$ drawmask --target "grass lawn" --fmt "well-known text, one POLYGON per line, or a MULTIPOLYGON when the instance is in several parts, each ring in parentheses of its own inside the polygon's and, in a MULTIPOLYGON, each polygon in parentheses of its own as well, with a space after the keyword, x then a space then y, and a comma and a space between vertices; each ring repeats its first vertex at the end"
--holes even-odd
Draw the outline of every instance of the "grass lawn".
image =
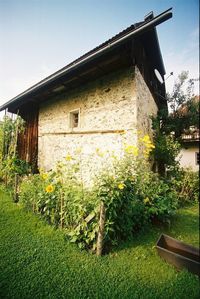
POLYGON ((170 229, 154 227, 136 236, 135 239, 125 244, 109 255, 99 258, 79 249, 74 245, 68 243, 64 238, 64 233, 47 225, 36 216, 23 210, 19 205, 13 203, 8 195, 0 191, 0 298, 4 299, 9 298, 20 299, 37 298, 65 298, 70 299, 77 298, 100 298, 104 299, 109 298, 129 299, 133 298, 146 299, 153 298, 166 299, 170 298, 185 299, 199 298, 199 281, 197 277, 185 271, 178 272, 171 266, 160 259, 156 252, 154 246, 161 232, 169 234, 174 237, 189 243, 195 246, 199 246, 198 219, 198 206, 181 209, 173 220, 170 229))

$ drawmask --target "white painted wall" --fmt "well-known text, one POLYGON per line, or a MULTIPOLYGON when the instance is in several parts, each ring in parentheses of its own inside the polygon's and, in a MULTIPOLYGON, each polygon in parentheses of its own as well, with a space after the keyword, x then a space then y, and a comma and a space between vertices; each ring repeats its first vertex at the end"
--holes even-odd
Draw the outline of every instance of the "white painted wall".
POLYGON ((192 168, 193 171, 197 171, 199 170, 199 166, 200 165, 196 164, 196 153, 200 151, 199 150, 198 146, 194 146, 186 149, 182 148, 180 154, 178 158, 180 159, 180 166, 184 168, 188 168, 188 167, 192 168))

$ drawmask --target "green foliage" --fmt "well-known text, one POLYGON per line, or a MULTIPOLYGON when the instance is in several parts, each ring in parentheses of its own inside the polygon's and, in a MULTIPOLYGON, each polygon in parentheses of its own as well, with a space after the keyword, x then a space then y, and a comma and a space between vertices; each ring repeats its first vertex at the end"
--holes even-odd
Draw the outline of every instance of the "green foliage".
POLYGON ((19 198, 21 203, 28 209, 43 216, 48 222, 56 227, 60 226, 60 227, 65 228, 66 234, 69 239, 72 243, 77 243, 80 249, 86 248, 95 250, 95 247, 98 228, 98 207, 97 200, 92 191, 83 189, 83 186, 79 178, 79 161, 74 158, 72 159, 68 154, 67 161, 58 163, 56 169, 47 173, 41 171, 40 175, 34 175, 24 178, 24 179, 20 187, 20 193, 19 198))
POLYGON ((13 182, 15 175, 16 174, 20 175, 24 175, 29 173, 31 172, 31 168, 29 164, 27 162, 17 158, 17 156, 13 157, 7 156, 5 160, 3 160, 0 166, 0 178, 5 182, 7 186, 13 186, 13 182))
POLYGON ((154 220, 156 219, 163 222, 167 221, 175 214, 177 207, 177 199, 176 194, 173 189, 169 186, 165 180, 160 179, 158 175, 150 171, 144 178, 141 176, 137 183, 137 192, 143 196, 143 201, 145 205, 145 212, 147 216, 147 219, 154 220))
POLYGON ((3 158, 3 154, 4 142, 4 138, 3 127, 3 123, 4 122, 0 121, 0 160, 1 162, 3 158))
POLYGON ((6 158, 8 156, 15 156, 16 152, 17 141, 18 135, 19 133, 23 132, 24 128, 24 120, 19 116, 13 119, 9 116, 4 116, 1 126, 1 129, 2 131, 1 135, 3 139, 0 143, 4 145, 1 148, 1 152, 2 158, 6 158))
POLYGON ((0 286, 0 297, 12 299, 25 298, 49 298, 53 299, 62 298, 88 299, 99 298, 115 299, 119 298, 128 299, 147 299, 164 298, 183 299, 199 297, 199 281, 198 277, 186 271, 177 271, 159 257, 155 248, 156 241, 161 233, 165 233, 194 246, 199 246, 198 205, 179 210, 177 214, 172 220, 170 229, 166 227, 149 227, 141 233, 136 234, 132 240, 123 244, 115 251, 101 258, 82 252, 65 240, 65 231, 56 230, 33 215, 24 211, 19 205, 12 203, 11 198, 4 193, 0 193, 0 286))
POLYGON ((172 135, 168 135, 157 133, 155 133, 155 138, 154 136, 155 144, 155 148, 153 151, 155 161, 156 163, 164 165, 164 167, 169 169, 170 168, 176 167, 179 163, 176 159, 180 151, 181 147, 179 142, 175 140, 174 136, 172 135))
POLYGON ((185 170, 181 169, 174 175, 170 177, 170 181, 169 184, 171 184, 171 188, 172 188, 176 191, 178 201, 180 206, 184 206, 186 204, 197 202, 198 202, 199 198, 199 174, 197 171, 196 173, 189 169, 185 170))
POLYGON ((24 161, 19 159, 17 155, 17 144, 18 134, 23 132, 24 128, 24 122, 22 118, 18 116, 14 119, 6 115, 0 125, 0 157, 1 161, 0 168, 0 178, 5 181, 6 185, 13 185, 13 179, 16 174, 21 175, 30 173, 31 169, 29 164, 24 161))
MULTIPOLYGON (((183 71, 178 77, 177 81, 175 83, 172 93, 167 95, 167 99, 170 110, 170 114, 163 117, 163 122, 161 130, 168 134, 174 132, 176 138, 180 138, 184 131, 192 126, 199 128, 199 100, 194 98, 193 91, 194 79, 188 79, 189 72, 183 71)), ((162 115, 162 110, 161 113, 162 115)))
POLYGON ((127 178, 126 179, 122 178, 122 174, 119 167, 118 173, 116 173, 116 177, 114 178, 108 174, 104 174, 100 177, 101 181, 98 185, 97 195, 100 201, 102 201, 105 203, 106 211, 106 216, 105 233, 104 242, 106 246, 115 245, 122 239, 124 240, 132 237, 134 231, 142 227, 144 215, 144 206, 137 196, 134 192, 134 185, 131 179, 127 178))
POLYGON ((33 175, 25 177, 24 177, 20 186, 20 200, 21 202, 28 210, 39 211, 41 210, 41 200, 39 195, 41 195, 41 192, 44 188, 44 183, 41 179, 39 175, 33 175))
POLYGON ((104 173, 101 178, 101 184, 98 185, 98 190, 97 194, 101 201, 104 201, 106 208, 106 221, 105 242, 107 246, 111 245, 115 245, 119 243, 119 241, 129 239, 133 237, 136 231, 143 228, 152 221, 157 220, 165 222, 167 221, 174 215, 177 208, 177 200, 176 193, 163 181, 158 176, 158 175, 150 171, 150 167, 144 158, 137 160, 132 166, 130 156, 127 161, 122 160, 115 171, 115 179, 111 176, 104 173), (126 165, 126 171, 124 173, 124 165, 126 165), (126 178, 126 173, 129 175, 126 178))
POLYGON ((65 161, 58 163, 54 170, 45 173, 41 169, 39 175, 28 176, 21 184, 19 197, 20 201, 27 208, 43 216, 52 225, 65 229, 66 235, 70 242, 78 244, 79 248, 95 251, 96 247, 99 225, 99 210, 102 201, 105 207, 104 251, 108 251, 113 246, 118 244, 122 241, 133 238, 136 232, 148 226, 152 221, 167 222, 175 213, 178 206, 178 199, 181 192, 178 187, 178 181, 162 179, 155 173, 151 171, 150 156, 154 146, 147 134, 143 138, 139 138, 138 148, 134 145, 125 145, 122 157, 105 159, 108 163, 102 158, 103 163, 102 168, 99 173, 95 176, 93 187, 86 187, 83 182, 81 156, 79 155, 67 155, 65 161))
POLYGON ((153 119, 154 139, 155 147, 154 151, 155 161, 158 166, 162 166, 160 171, 161 175, 165 174, 165 169, 177 166, 176 158, 180 150, 181 136, 185 131, 189 132, 191 127, 199 128, 199 99, 192 94, 194 81, 193 79, 188 79, 188 72, 183 71, 178 77, 173 89, 172 93, 167 95, 167 99, 168 109, 167 106, 159 111, 157 117, 153 119), (167 112, 169 107, 169 113, 167 112))
POLYGON ((15 173, 20 175, 27 174, 30 172, 30 166, 27 162, 17 158, 18 157, 7 157, 2 163, 2 172, 9 173, 9 177, 10 175, 12 177, 15 173))

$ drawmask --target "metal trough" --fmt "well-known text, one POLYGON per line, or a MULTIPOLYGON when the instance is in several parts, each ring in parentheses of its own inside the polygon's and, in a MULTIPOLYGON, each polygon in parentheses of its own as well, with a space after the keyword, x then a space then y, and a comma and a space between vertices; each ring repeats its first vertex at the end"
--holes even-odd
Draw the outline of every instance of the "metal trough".
POLYGON ((173 265, 179 270, 183 269, 184 268, 193 273, 193 274, 200 275, 200 263, 199 248, 196 248, 190 245, 184 243, 164 234, 162 234, 158 240, 156 245, 157 251, 161 258, 165 260, 169 263, 173 265))

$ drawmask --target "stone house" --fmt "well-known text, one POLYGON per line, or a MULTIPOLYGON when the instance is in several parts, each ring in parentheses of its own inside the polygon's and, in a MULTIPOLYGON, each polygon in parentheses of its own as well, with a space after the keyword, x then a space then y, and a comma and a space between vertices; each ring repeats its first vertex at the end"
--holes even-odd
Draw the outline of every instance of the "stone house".
POLYGON ((63 159, 67 153, 81 147, 83 151, 85 164, 91 170, 97 167, 98 162, 91 164, 86 157, 97 149, 113 151, 120 153, 124 141, 137 144, 137 130, 151 134, 151 123, 150 116, 155 115, 162 106, 166 105, 165 96, 165 85, 160 83, 156 74, 164 78, 165 71, 158 40, 156 26, 173 16, 170 9, 155 17, 152 13, 148 14, 142 22, 136 23, 55 73, 41 81, 0 107, 0 111, 6 109, 12 113, 18 113, 26 122, 26 129, 23 135, 19 136, 18 145, 18 151, 20 158, 47 170, 53 168, 56 162, 63 159))

